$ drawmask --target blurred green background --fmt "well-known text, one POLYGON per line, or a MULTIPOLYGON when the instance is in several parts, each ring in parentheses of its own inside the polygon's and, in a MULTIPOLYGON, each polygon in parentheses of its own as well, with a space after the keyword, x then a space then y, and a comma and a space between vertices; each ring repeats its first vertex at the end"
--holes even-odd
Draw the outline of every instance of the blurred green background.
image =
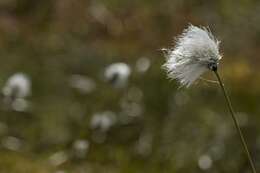
MULTIPOLYGON (((179 89, 176 82, 167 80, 165 72, 160 68, 165 60, 160 49, 173 46, 173 37, 178 35, 190 23, 200 26, 209 26, 212 32, 221 42, 221 51, 223 55, 219 69, 232 100, 243 131, 247 140, 258 170, 260 170, 260 109, 259 105, 260 87, 259 57, 260 35, 260 0, 222 0, 216 1, 200 0, 37 0, 0 0, 0 85, 2 89, 13 74, 24 73, 32 86, 30 96, 21 99, 9 98, 3 93, 0 109, 0 173, 120 173, 195 173, 199 172, 222 173, 238 172, 243 173, 250 172, 248 163, 244 154, 221 92, 216 84, 199 81, 189 89, 179 89), (126 86, 118 88, 104 78, 105 69, 111 64, 121 62, 128 64, 132 71, 126 86)), ((210 72, 203 77, 215 80, 210 72)))

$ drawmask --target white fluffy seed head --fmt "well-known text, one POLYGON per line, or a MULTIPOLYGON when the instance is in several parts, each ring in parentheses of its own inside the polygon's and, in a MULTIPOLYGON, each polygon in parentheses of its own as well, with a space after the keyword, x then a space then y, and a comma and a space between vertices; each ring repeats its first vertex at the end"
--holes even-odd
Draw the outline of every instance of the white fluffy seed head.
POLYGON ((182 86, 188 87, 208 69, 215 70, 214 68, 217 68, 218 62, 221 58, 221 56, 219 53, 219 42, 212 34, 207 28, 201 28, 191 25, 180 35, 180 36, 176 38, 176 44, 174 48, 166 50, 166 56, 167 60, 163 67, 167 70, 169 78, 178 80, 182 86))
POLYGON ((29 77, 26 74, 22 73, 16 73, 10 77, 7 81, 5 85, 2 90, 3 95, 6 97, 24 98, 30 95, 31 93, 31 81, 29 77))
POLYGON ((125 63, 120 62, 118 63, 114 63, 110 65, 105 69, 105 74, 104 72, 105 79, 111 83, 117 88, 122 88, 126 86, 128 81, 128 79, 131 73, 131 68, 125 63))

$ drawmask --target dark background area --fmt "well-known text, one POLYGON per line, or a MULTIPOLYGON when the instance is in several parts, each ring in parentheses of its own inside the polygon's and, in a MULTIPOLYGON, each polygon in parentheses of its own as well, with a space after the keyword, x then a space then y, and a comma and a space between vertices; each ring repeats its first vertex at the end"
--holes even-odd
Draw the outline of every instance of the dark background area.
MULTIPOLYGON (((218 85, 199 80, 190 89, 180 88, 175 81, 169 81, 160 66, 166 61, 160 49, 173 46, 173 38, 178 35, 191 23, 198 26, 209 26, 212 32, 221 42, 221 51, 223 55, 219 69, 229 93, 258 170, 260 170, 260 143, 259 112, 260 79, 259 66, 260 24, 260 2, 256 0, 221 0, 217 1, 199 0, 36 0, 0 0, 0 87, 4 87, 9 77, 17 73, 25 73, 32 83, 31 95, 27 99, 29 107, 20 112, 9 107, 2 98, 0 109, 0 172, 31 173, 137 173, 142 172, 159 173, 193 173, 200 172, 223 173, 238 172, 243 173, 250 172, 248 163, 218 85), (122 88, 116 88, 104 80, 104 72, 107 66, 117 62, 128 63, 132 71, 127 85, 122 88), (91 80, 95 87, 91 92, 84 92, 72 86, 70 80, 74 74, 91 80), (110 127, 103 131, 90 126, 96 114, 102 114, 113 119, 110 127), (77 147, 76 142, 81 140, 81 147, 77 147), (142 70, 145 63, 148 69, 142 70)), ((210 72, 203 77, 216 81, 210 72)))

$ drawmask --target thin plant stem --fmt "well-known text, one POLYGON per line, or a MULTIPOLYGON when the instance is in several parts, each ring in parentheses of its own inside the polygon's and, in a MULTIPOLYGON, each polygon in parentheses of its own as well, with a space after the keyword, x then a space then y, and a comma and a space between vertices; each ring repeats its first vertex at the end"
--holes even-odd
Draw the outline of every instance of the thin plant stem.
POLYGON ((256 173, 256 171, 254 163, 250 153, 248 149, 248 147, 245 139, 241 130, 239 126, 239 123, 235 115, 230 99, 228 95, 227 94, 226 90, 222 81, 217 71, 218 70, 213 70, 219 82, 219 84, 221 88, 225 98, 228 105, 229 110, 235 125, 239 136, 240 136, 240 139, 244 149, 245 154, 246 154, 251 167, 253 173, 256 173))

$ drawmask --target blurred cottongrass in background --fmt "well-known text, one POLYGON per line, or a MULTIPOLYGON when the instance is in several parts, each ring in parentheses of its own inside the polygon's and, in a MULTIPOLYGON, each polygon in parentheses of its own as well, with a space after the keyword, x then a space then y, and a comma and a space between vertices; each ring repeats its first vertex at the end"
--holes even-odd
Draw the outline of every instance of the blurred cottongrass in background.
MULTIPOLYGON (((159 48, 168 47, 174 36, 179 34, 189 24, 209 26, 222 42, 221 49, 225 53, 225 57, 220 65, 225 83, 229 88, 233 103, 239 113, 238 117, 248 141, 254 159, 259 161, 260 139, 259 98, 260 74, 258 70, 258 48, 260 40, 259 13, 260 3, 256 0, 241 1, 223 0, 211 2, 190 0, 185 1, 173 0, 152 1, 106 0, 48 0, 44 1, 24 0, 1 0, 0 5, 0 57, 2 61, 0 71, 1 100, 0 111, 0 172, 35 173, 103 172, 108 173, 163 172, 209 172, 213 173, 248 172, 248 164, 238 144, 236 133, 224 107, 221 93, 216 91, 216 85, 199 81, 200 88, 191 86, 188 90, 178 90, 178 85, 174 82, 169 83, 161 69, 164 59, 159 48), (108 73, 108 69, 117 63, 124 64, 122 69, 115 67, 108 73)), ((204 78, 213 79, 213 75, 205 74, 204 78)), ((256 168, 260 167, 258 162, 256 168)))

